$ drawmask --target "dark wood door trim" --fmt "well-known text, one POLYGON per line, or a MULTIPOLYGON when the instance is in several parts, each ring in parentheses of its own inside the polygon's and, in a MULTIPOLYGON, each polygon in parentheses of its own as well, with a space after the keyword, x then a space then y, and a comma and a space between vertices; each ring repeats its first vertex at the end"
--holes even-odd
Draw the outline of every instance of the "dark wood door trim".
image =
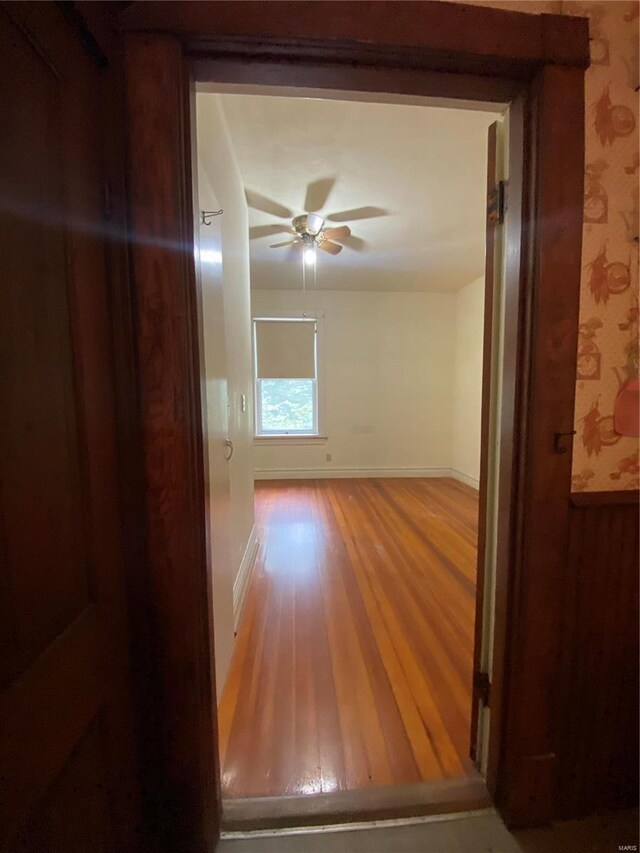
POLYGON ((178 765, 163 767, 174 826, 191 826, 194 849, 203 849, 219 820, 214 761, 206 741, 216 738, 209 638, 202 457, 198 427, 200 422, 199 375, 195 342, 197 319, 190 202, 190 164, 185 141, 185 61, 205 77, 207 45, 218 45, 210 56, 220 70, 272 68, 279 84, 324 86, 342 76, 342 88, 349 88, 350 75, 374 75, 379 92, 385 79, 385 51, 389 51, 389 91, 441 96, 455 70, 469 75, 453 96, 488 100, 503 101, 508 86, 518 130, 511 144, 512 167, 522 176, 511 190, 507 299, 514 358, 508 377, 509 404, 502 427, 505 480, 500 489, 508 499, 499 519, 504 552, 498 555, 497 626, 492 707, 493 764, 487 781, 499 807, 513 824, 544 822, 554 816, 555 756, 553 685, 560 669, 558 591, 567 544, 570 455, 553 453, 553 432, 570 428, 573 406, 580 269, 584 99, 582 80, 589 50, 585 20, 500 12, 500 28, 493 10, 434 3, 372 3, 372 18, 362 14, 362 4, 337 4, 334 26, 304 3, 283 5, 275 0, 267 6, 276 13, 265 19, 266 4, 248 4, 241 18, 226 3, 149 3, 133 5, 124 17, 125 28, 150 32, 127 36, 131 234, 137 319, 152 596, 164 688, 166 756, 178 765), (242 33, 249 41, 242 59, 220 61, 220 36, 236 40, 242 33), (292 61, 305 45, 317 51, 317 37, 324 38, 322 62, 292 61), (346 64, 351 52, 360 57, 365 41, 376 45, 375 59, 346 64), (417 46, 423 53, 422 69, 411 68, 417 46), (410 5, 411 25, 402 16, 410 5))
POLYGON ((128 36, 125 47, 125 70, 127 85, 129 180, 128 188, 131 226, 130 247, 136 328, 147 542, 148 595, 154 658, 160 681, 154 726, 158 753, 150 770, 150 785, 157 781, 155 812, 159 841, 169 850, 213 850, 219 830, 219 775, 217 763, 217 728, 210 616, 211 583, 207 558, 199 365, 189 134, 188 82, 179 41, 171 36, 128 36))
POLYGON ((295 74, 296 88, 325 89, 338 91, 379 92, 421 96, 428 92, 430 97, 483 102, 507 106, 526 84, 521 80, 509 77, 493 77, 471 74, 434 71, 428 64, 408 62, 404 65, 361 64, 354 62, 347 65, 332 61, 304 60, 300 57, 295 61, 283 58, 246 57, 227 50, 229 43, 224 40, 212 40, 212 59, 199 50, 188 53, 198 83, 222 83, 269 86, 288 86, 295 74))
POLYGON ((526 226, 526 212, 529 208, 532 179, 530 164, 532 139, 530 114, 531 96, 529 88, 517 95, 510 105, 508 167, 508 213, 505 223, 504 243, 507 248, 505 260, 503 304, 502 406, 497 431, 500 435, 499 476, 496 485, 498 504, 495 521, 496 553, 494 575, 494 598, 493 659, 491 672, 490 737, 486 780, 496 803, 500 796, 498 784, 503 765, 504 698, 508 687, 506 661, 509 638, 511 599, 516 575, 513 557, 515 537, 520 523, 517 500, 521 466, 525 462, 518 450, 525 434, 523 395, 528 383, 529 349, 531 306, 530 268, 528 246, 529 230, 526 226))
POLYGON ((585 69, 589 63, 587 22, 558 15, 537 15, 428 0, 374 0, 370 2, 355 0, 326 0, 322 3, 277 0, 253 5, 250 14, 239 15, 233 6, 225 2, 157 2, 150 0, 142 4, 134 4, 122 15, 122 27, 130 31, 172 32, 179 35, 187 51, 202 50, 211 56, 217 40, 224 39, 250 56, 273 56, 309 60, 322 57, 350 62, 368 56, 366 64, 392 65, 397 61, 403 68, 411 63, 411 53, 424 65, 437 70, 530 78, 532 69, 543 64, 576 65, 585 69))
MULTIPOLYGON (((476 598, 474 633, 472 702, 471 715, 471 735, 470 756, 475 762, 478 758, 478 728, 480 713, 480 699, 476 687, 476 680, 482 669, 482 648, 485 614, 485 573, 487 538, 487 505, 490 455, 489 448, 491 421, 491 396, 494 336, 493 328, 494 310, 494 296, 496 225, 489 222, 487 214, 484 295, 484 317, 482 367, 482 396, 480 426, 481 434, 478 522, 476 598)), ((487 152, 487 178, 486 183, 487 197, 496 190, 498 179, 498 158, 497 122, 489 126, 487 152)))
POLYGON ((505 641, 500 733, 501 742, 492 776, 497 801, 510 824, 543 822, 554 815, 556 762, 557 685, 560 669, 562 585, 568 550, 569 521, 567 500, 571 486, 571 453, 554 453, 554 431, 570 431, 573 424, 580 283, 584 144, 584 114, 583 73, 580 69, 547 65, 539 73, 531 85, 530 145, 525 148, 530 186, 523 188, 523 222, 535 223, 522 231, 521 334, 516 375, 516 433, 513 443, 513 511, 509 568, 499 565, 506 586, 505 641))
POLYGON ((571 505, 574 507, 598 507, 616 505, 632 505, 637 506, 640 501, 640 492, 637 490, 618 490, 620 491, 602 492, 584 492, 572 493, 571 498, 571 505))

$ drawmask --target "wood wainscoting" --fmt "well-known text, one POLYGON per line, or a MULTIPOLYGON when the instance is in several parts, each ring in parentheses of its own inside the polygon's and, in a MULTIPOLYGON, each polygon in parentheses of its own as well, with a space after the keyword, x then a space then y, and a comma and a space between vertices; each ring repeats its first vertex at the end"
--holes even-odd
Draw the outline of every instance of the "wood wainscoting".
POLYGON ((558 692, 558 817, 575 817, 609 809, 631 807, 637 804, 638 790, 638 509, 638 492, 612 492, 608 493, 579 493, 572 496, 569 555, 564 596, 563 660, 561 674, 561 688, 558 692))

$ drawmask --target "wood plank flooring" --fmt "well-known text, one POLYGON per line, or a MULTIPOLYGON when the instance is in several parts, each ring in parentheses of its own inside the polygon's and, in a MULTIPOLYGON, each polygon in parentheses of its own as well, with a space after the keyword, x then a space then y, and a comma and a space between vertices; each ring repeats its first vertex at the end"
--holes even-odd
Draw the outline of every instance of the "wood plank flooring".
POLYGON ((389 479, 265 481, 256 483, 256 512, 260 550, 239 630, 234 655, 219 708, 222 787, 224 797, 295 795, 462 777, 474 774, 468 758, 477 529, 477 492, 453 479, 389 479))

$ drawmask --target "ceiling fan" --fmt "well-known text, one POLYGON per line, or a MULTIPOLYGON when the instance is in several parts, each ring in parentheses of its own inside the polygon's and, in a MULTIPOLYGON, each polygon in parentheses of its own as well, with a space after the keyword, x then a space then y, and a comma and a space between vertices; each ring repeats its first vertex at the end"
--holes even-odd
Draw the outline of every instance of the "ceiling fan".
POLYGON ((292 238, 279 243, 272 244, 270 248, 289 247, 294 250, 301 246, 305 253, 314 254, 316 248, 333 255, 339 254, 345 246, 357 251, 362 251, 366 246, 364 240, 354 236, 348 225, 332 225, 327 220, 338 223, 387 215, 388 211, 375 207, 363 207, 322 215, 318 212, 325 208, 336 178, 324 178, 309 183, 306 189, 304 207, 305 213, 296 215, 288 208, 250 190, 246 191, 247 203, 252 208, 280 218, 291 220, 290 224, 280 223, 268 225, 260 225, 250 228, 249 235, 251 239, 285 233, 292 238))
POLYGON ((292 220, 292 231, 293 239, 270 245, 270 248, 277 248, 302 244, 305 250, 312 250, 316 247, 333 255, 339 254, 343 247, 340 243, 351 236, 351 229, 345 225, 326 229, 324 219, 316 213, 310 213, 297 216, 292 220))

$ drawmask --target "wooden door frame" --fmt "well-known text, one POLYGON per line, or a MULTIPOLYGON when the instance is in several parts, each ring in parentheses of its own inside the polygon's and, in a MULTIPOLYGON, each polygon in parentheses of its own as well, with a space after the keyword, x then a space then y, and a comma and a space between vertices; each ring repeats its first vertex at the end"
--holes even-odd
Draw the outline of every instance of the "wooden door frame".
POLYGON ((554 432, 571 432, 573 421, 581 260, 584 141, 584 72, 589 62, 587 20, 432 2, 272 2, 243 4, 242 16, 230 2, 134 3, 123 15, 128 123, 130 250, 137 345, 142 464, 146 480, 145 518, 149 603, 162 697, 156 720, 160 784, 159 805, 167 838, 180 838, 180 849, 213 849, 221 813, 211 621, 211 580, 206 558, 207 527, 204 506, 199 318, 191 186, 191 101, 195 80, 228 75, 233 82, 392 92, 511 104, 510 184, 505 288, 506 350, 515 357, 503 365, 507 405, 503 408, 499 532, 504 546, 498 556, 490 763, 486 783, 495 802, 511 825, 532 825, 553 819, 556 781, 555 688, 560 671, 560 588, 567 551, 571 453, 554 454, 554 432))

